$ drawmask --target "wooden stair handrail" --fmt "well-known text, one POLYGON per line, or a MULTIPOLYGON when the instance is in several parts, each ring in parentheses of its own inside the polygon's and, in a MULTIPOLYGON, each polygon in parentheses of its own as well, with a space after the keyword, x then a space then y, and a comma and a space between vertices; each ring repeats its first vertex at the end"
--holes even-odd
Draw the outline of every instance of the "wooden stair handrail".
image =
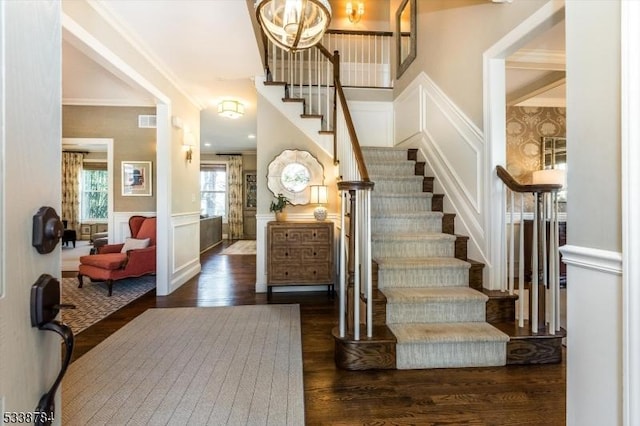
POLYGON ((502 181, 511 191, 521 193, 548 193, 562 188, 562 184, 521 184, 505 169, 499 165, 496 168, 497 175, 502 181))
POLYGON ((367 35, 371 36, 392 37, 394 32, 386 31, 382 31, 360 30, 352 30, 332 29, 328 29, 324 34, 348 35, 367 35))

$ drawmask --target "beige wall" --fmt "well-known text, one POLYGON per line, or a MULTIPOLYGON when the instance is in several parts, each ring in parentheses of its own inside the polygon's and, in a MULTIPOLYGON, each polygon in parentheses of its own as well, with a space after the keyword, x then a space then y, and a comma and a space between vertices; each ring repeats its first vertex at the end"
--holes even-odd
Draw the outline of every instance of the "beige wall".
POLYGON ((93 106, 63 106, 62 119, 62 133, 64 138, 112 138, 114 142, 114 211, 119 212, 144 211, 142 212, 156 211, 157 174, 156 163, 156 129, 150 128, 138 128, 138 115, 155 115, 155 108, 145 107, 115 107, 93 106), (153 171, 153 192, 151 197, 123 197, 121 191, 122 180, 121 165, 122 161, 152 161, 153 171))
MULTIPOLYGON (((481 130, 483 127, 483 53, 505 35, 544 4, 547 0, 534 0, 518 1, 508 4, 497 4, 483 0, 417 0, 417 57, 401 78, 395 81, 394 91, 397 96, 414 80, 419 73, 424 71, 481 130)), ((392 0, 390 6, 395 11, 399 4, 400 0, 392 0)))
POLYGON ((336 29, 358 31, 391 31, 389 24, 389 0, 377 0, 371 1, 361 0, 357 0, 353 2, 354 4, 360 1, 364 2, 365 12, 360 22, 356 23, 350 22, 346 13, 346 6, 347 0, 330 0, 330 4, 332 8, 332 19, 330 25, 330 29, 336 29))
POLYGON ((622 248, 620 174, 621 167, 620 114, 620 2, 594 1, 588 2, 567 2, 566 11, 571 20, 567 19, 567 153, 569 160, 567 183, 572 192, 567 206, 568 214, 571 219, 571 226, 568 230, 568 242, 573 245, 596 248, 620 252, 622 248))
POLYGON ((63 0, 62 5, 63 12, 89 32, 107 49, 139 74, 140 79, 136 82, 130 81, 126 82, 141 90, 151 90, 150 98, 156 98, 157 103, 168 102, 169 115, 179 117, 186 127, 190 128, 195 140, 195 148, 192 163, 187 162, 182 148, 184 130, 170 127, 171 142, 169 146, 169 165, 165 171, 171 178, 168 197, 170 201, 169 214, 191 213, 199 211, 199 165, 200 119, 199 107, 195 105, 158 70, 120 33, 113 28, 88 2, 81 1, 63 0))
MULTIPOLYGON (((289 149, 306 150, 316 157, 324 169, 324 183, 329 187, 329 203, 326 207, 329 213, 339 211, 339 200, 336 182, 337 173, 332 158, 318 147, 314 142, 310 140, 296 127, 263 97, 258 95, 258 107, 260 111, 257 124, 257 137, 258 143, 257 166, 258 200, 257 214, 270 214, 269 208, 274 196, 267 186, 267 172, 269 163, 284 150, 289 149)), ((307 213, 311 214, 316 206, 309 204, 305 205, 287 206, 286 211, 292 213, 307 213)))

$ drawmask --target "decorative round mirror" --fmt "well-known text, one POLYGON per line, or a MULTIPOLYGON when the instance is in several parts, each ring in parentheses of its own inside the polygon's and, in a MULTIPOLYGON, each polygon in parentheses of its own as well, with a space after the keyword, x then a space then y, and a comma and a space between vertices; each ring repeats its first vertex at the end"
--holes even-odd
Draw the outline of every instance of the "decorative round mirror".
POLYGON ((309 185, 322 185, 324 180, 323 167, 313 155, 306 151, 292 150, 285 150, 279 155, 269 164, 267 180, 268 187, 274 195, 282 194, 294 205, 301 204, 299 205, 308 204, 310 199, 309 185))

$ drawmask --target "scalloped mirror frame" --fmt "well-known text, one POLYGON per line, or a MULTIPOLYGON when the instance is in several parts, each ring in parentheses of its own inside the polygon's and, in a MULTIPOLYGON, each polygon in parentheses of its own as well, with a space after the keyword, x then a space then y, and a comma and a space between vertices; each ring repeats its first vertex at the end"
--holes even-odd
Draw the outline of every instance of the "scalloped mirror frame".
POLYGON ((310 152, 299 150, 285 150, 273 159, 268 168, 267 181, 267 185, 270 191, 276 196, 281 193, 294 205, 302 205, 309 204, 310 198, 310 185, 324 185, 324 169, 321 163, 310 152), (301 189, 296 191, 291 187, 287 187, 283 179, 283 173, 287 167, 292 164, 300 164, 309 172, 309 179, 305 185, 300 185, 301 189))

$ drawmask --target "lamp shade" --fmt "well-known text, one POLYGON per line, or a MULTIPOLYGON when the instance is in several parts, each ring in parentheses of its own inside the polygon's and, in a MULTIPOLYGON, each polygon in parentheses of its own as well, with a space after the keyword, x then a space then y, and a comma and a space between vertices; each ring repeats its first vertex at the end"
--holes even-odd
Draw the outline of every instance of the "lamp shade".
POLYGON ((560 169, 547 169, 543 170, 534 171, 532 175, 532 184, 559 184, 565 187, 566 178, 565 171, 560 169))
POLYGON ((256 16, 264 32, 270 40, 282 49, 293 52, 310 48, 319 42, 329 25, 331 18, 331 8, 328 0, 258 0, 256 4, 256 16))
POLYGON ((328 190, 327 186, 321 185, 311 185, 310 188, 311 192, 310 197, 310 202, 316 204, 328 204, 328 190))
POLYGON ((224 117, 235 119, 240 117, 245 113, 245 109, 243 104, 235 100, 224 100, 218 104, 218 114, 224 117))

